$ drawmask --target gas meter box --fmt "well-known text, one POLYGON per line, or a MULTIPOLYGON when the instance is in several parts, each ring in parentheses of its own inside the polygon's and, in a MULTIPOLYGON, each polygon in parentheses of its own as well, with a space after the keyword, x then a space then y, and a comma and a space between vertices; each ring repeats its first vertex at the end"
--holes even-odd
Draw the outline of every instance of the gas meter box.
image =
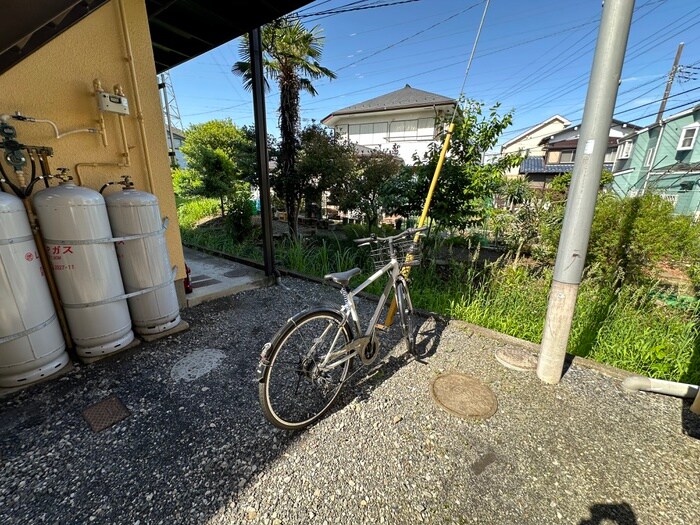
POLYGON ((120 114, 129 115, 128 101, 126 97, 121 95, 112 94, 105 92, 98 92, 97 97, 99 109, 106 112, 111 112, 120 114))

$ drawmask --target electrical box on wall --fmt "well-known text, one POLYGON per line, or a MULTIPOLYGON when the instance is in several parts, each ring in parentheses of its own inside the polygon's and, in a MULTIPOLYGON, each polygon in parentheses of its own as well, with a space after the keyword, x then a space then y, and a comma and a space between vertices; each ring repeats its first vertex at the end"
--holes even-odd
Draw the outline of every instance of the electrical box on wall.
POLYGON ((97 93, 98 106, 101 111, 110 112, 128 115, 129 113, 128 101, 126 97, 101 91, 97 93))

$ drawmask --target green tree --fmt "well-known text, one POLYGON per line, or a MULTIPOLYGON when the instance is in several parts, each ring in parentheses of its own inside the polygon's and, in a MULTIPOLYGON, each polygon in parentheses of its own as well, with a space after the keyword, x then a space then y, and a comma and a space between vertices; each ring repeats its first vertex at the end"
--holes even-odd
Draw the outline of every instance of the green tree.
POLYGON ((300 183, 300 193, 308 204, 313 203, 320 204, 322 193, 334 187, 354 172, 356 163, 353 147, 333 132, 315 123, 303 129, 300 135, 300 149, 296 167, 300 183))
POLYGON ((659 196, 651 194, 632 198, 620 198, 611 193, 599 193, 591 233, 591 240, 588 252, 588 264, 597 263, 602 272, 612 273, 619 269, 627 282, 638 282, 658 277, 659 263, 663 262, 672 266, 690 262, 698 257, 698 226, 692 224, 691 217, 674 214, 673 205, 659 196))
POLYGON ((387 213, 394 215, 399 215, 405 217, 420 214, 425 200, 425 194, 420 194, 421 188, 419 188, 417 180, 417 169, 413 166, 403 166, 395 176, 385 180, 380 188, 381 202, 384 209, 387 213))
MULTIPOLYGON (((492 106, 485 115, 483 104, 470 100, 461 100, 457 105, 453 121, 455 125, 448 152, 444 161, 430 206, 429 215, 441 228, 462 230, 471 225, 478 224, 484 221, 493 205, 494 196, 503 185, 504 173, 511 167, 517 166, 523 158, 516 154, 504 155, 489 163, 482 163, 483 155, 494 147, 503 131, 512 123, 512 113, 498 114, 499 105, 492 106)), ((407 189, 408 198, 402 201, 396 194, 397 187, 387 189, 387 202, 394 204, 394 209, 413 214, 422 214, 422 207, 432 181, 446 135, 448 122, 444 122, 444 128, 437 143, 431 145, 428 152, 421 158, 414 157, 414 164, 410 171, 400 174, 401 184, 414 184, 416 189, 407 189)))
POLYGON ((249 128, 236 126, 231 119, 212 120, 203 123, 190 126, 186 132, 186 137, 180 151, 186 156, 188 167, 198 164, 203 150, 220 150, 235 164, 236 168, 241 175, 250 176, 250 171, 255 165, 255 143, 254 131, 249 128))
POLYGON ((532 200, 534 193, 528 181, 524 178, 517 177, 503 180, 501 185, 497 191, 506 206, 511 210, 517 207, 525 204, 532 200))
MULTIPOLYGON (((324 40, 318 25, 309 30, 305 28, 296 16, 288 15, 262 27, 261 34, 264 72, 266 76, 264 88, 269 89, 268 78, 278 83, 280 95, 279 115, 280 145, 278 160, 278 170, 272 179, 271 184, 276 193, 284 199, 288 216, 290 235, 297 237, 299 209, 304 193, 306 182, 296 168, 296 160, 299 147, 300 117, 300 93, 304 91, 314 96, 318 94, 311 81, 325 77, 333 80, 337 75, 317 61, 321 58, 324 40)), ((252 89, 252 72, 248 36, 246 35, 240 40, 239 55, 243 58, 232 66, 232 72, 243 76, 245 89, 252 89)))
POLYGON ((181 197, 189 197, 196 196, 201 185, 201 181, 197 173, 192 170, 185 169, 177 167, 171 170, 174 193, 181 197))
POLYGON ((357 169, 350 172, 333 188, 333 194, 339 204, 340 209, 344 211, 359 210, 362 214, 370 232, 372 227, 377 225, 384 201, 383 192, 385 182, 398 176, 403 165, 402 159, 392 151, 377 150, 359 155, 357 161, 357 169))
MULTIPOLYGON (((566 172, 558 175, 554 177, 550 185, 550 189, 563 193, 567 193, 572 181, 572 172, 566 172)), ((601 178, 599 186, 599 190, 611 184, 613 180, 613 173, 604 169, 601 174, 601 178)))
POLYGON ((250 180, 255 178, 255 143, 251 139, 255 136, 251 130, 237 127, 230 119, 221 119, 192 125, 188 128, 181 150, 187 160, 187 170, 173 170, 173 182, 179 195, 198 195, 220 199, 223 213, 223 203, 234 191, 233 184, 239 180, 250 180))
POLYGON ((234 164, 222 149, 210 149, 206 148, 201 150, 200 154, 197 158, 197 163, 190 168, 200 175, 201 186, 198 187, 197 193, 205 197, 214 198, 220 198, 221 217, 225 216, 225 203, 228 198, 235 193, 239 175, 234 164))
POLYGON ((221 215, 226 215, 226 203, 241 190, 240 186, 242 179, 247 181, 256 179, 254 131, 249 128, 239 128, 229 119, 221 119, 193 125, 188 128, 181 150, 187 159, 187 170, 178 169, 173 171, 173 181, 176 193, 183 196, 201 196, 220 199, 221 215))

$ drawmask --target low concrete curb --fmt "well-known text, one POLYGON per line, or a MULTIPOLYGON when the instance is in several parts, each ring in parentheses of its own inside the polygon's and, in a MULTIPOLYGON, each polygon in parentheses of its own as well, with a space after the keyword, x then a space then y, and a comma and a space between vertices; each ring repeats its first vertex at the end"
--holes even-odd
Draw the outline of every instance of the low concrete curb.
MULTIPOLYGON (((540 345, 483 327, 460 320, 449 320, 456 327, 467 332, 472 332, 504 343, 518 346, 533 353, 536 357, 539 352, 540 345)), ((565 363, 569 365, 573 364, 591 369, 614 379, 622 380, 637 375, 630 372, 602 363, 593 360, 567 353, 565 359, 565 363)))

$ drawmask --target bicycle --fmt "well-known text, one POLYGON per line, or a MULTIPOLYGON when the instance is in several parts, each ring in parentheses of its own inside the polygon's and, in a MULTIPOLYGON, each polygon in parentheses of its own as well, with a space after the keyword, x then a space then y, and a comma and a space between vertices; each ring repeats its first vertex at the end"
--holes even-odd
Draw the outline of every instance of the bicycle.
POLYGON ((263 347, 257 367, 260 405, 265 416, 274 426, 287 430, 297 430, 307 427, 324 416, 332 406, 347 379, 353 358, 357 356, 363 365, 371 365, 378 358, 380 347, 377 329, 386 330, 394 321, 391 307, 385 321, 386 325, 379 325, 379 318, 392 293, 400 321, 402 336, 410 353, 415 354, 416 336, 413 325, 413 308, 409 294, 406 268, 420 264, 418 254, 419 240, 427 227, 408 229, 394 236, 356 239, 358 246, 369 246, 376 271, 357 287, 350 288, 350 280, 362 272, 360 268, 329 274, 323 278, 339 285, 343 301, 340 307, 314 307, 303 310, 289 319, 263 347), (385 276, 389 277, 371 318, 363 329, 354 298, 373 283, 385 276))

